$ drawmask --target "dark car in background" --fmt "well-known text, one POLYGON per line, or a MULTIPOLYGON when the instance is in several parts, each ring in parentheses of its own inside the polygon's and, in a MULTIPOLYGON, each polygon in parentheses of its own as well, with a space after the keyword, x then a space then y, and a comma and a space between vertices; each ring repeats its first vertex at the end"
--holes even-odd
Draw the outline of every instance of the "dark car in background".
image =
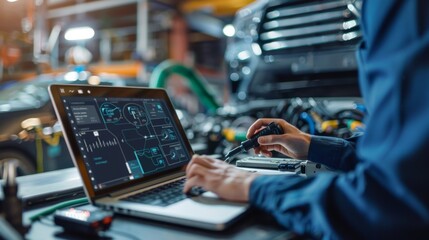
POLYGON ((62 84, 82 84, 105 85, 119 86, 132 85, 139 85, 134 79, 124 79, 115 75, 104 75, 94 76, 87 72, 84 73, 71 72, 58 75, 41 75, 29 81, 21 82, 16 82, 5 87, 0 90, 0 163, 8 159, 16 159, 18 163, 18 169, 21 174, 28 174, 39 172, 49 171, 73 166, 73 165, 63 138, 61 128, 58 123, 49 97, 48 86, 53 83, 62 84))
POLYGON ((356 132, 364 130, 363 120, 367 111, 362 100, 358 80, 358 66, 356 58, 356 50, 361 40, 360 17, 362 0, 258 0, 238 11, 233 22, 235 33, 228 39, 225 59, 230 88, 230 106, 224 114, 236 119, 232 125, 250 126, 258 118, 282 118, 303 131, 311 134, 347 138, 356 132))

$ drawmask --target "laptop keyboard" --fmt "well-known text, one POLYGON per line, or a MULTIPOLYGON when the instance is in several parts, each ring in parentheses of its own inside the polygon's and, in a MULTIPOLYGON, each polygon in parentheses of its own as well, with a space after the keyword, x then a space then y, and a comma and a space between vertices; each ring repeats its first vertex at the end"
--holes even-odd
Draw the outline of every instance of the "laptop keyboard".
POLYGON ((180 201, 188 197, 193 196, 200 195, 206 191, 199 187, 194 187, 190 194, 183 194, 183 187, 185 183, 186 179, 180 179, 180 180, 166 184, 150 190, 130 196, 122 200, 133 202, 136 202, 146 204, 158 206, 167 206, 180 201))

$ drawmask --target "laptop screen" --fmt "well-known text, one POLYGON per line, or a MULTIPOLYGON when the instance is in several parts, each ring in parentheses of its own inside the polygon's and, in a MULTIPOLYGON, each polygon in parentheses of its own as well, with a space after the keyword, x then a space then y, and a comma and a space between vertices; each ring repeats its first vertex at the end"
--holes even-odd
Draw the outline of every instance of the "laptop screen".
MULTIPOLYGON (((98 191, 109 188, 185 165, 190 160, 191 156, 187 143, 179 129, 177 118, 168 98, 163 98, 156 95, 149 97, 134 97, 136 89, 133 89, 133 97, 119 97, 114 94, 103 94, 103 96, 95 96, 90 92, 99 90, 94 87, 83 87, 75 89, 67 88, 59 91, 66 92, 59 97, 75 142, 78 148, 86 172, 94 191, 98 191), (69 94, 74 90, 78 94, 69 94)), ((127 91, 124 89, 117 89, 117 91, 127 91)), ((161 90, 151 89, 155 91, 161 90)))

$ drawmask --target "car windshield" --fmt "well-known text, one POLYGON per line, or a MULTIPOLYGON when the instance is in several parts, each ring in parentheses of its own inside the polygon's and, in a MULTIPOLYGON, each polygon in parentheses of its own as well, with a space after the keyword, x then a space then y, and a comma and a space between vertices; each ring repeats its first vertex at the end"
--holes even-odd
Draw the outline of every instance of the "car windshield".
MULTIPOLYGON (((5 112, 35 109, 39 108, 46 104, 49 100, 48 86, 53 83, 64 84, 88 84, 91 80, 77 80, 73 81, 67 80, 67 74, 55 77, 51 76, 40 76, 34 80, 23 82, 19 82, 14 84, 10 87, 0 90, 0 112, 5 112)), ((106 75, 102 75, 92 79, 93 80, 92 84, 99 85, 105 85, 122 86, 126 85, 124 80, 117 76, 106 75)))
POLYGON ((45 81, 35 82, 31 82, 17 83, 11 87, 4 89, 0 92, 0 112, 7 111, 16 111, 26 109, 38 108, 44 104, 49 100, 49 95, 47 90, 47 86, 52 82, 50 81, 45 81))

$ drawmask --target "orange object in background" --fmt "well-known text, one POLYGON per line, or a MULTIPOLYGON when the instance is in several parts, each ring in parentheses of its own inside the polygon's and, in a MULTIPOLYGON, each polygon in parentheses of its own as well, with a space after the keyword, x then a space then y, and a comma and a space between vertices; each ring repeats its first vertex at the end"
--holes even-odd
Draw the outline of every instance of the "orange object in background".
POLYGON ((173 18, 172 29, 169 41, 170 41, 169 52, 170 50, 170 59, 176 61, 180 63, 186 63, 188 51, 190 51, 189 50, 188 27, 185 19, 181 16, 178 15, 173 18))
POLYGON ((0 57, 2 61, 3 65, 4 68, 10 67, 18 63, 21 58, 22 54, 21 49, 15 46, 5 44, 5 45, 0 46, 0 57))
POLYGON ((117 64, 92 64, 88 66, 89 71, 95 75, 99 75, 104 73, 115 74, 122 77, 127 77, 134 78, 138 76, 138 71, 139 71, 141 67, 141 63, 140 63, 136 61, 127 61, 129 62, 124 62, 117 64))
POLYGON ((215 15, 222 16, 229 16, 233 15, 241 8, 255 1, 256 0, 232 0, 228 1, 210 0, 203 0, 205 1, 197 0, 186 0, 181 4, 181 8, 184 12, 188 13, 203 9, 208 9, 212 11, 215 15))

